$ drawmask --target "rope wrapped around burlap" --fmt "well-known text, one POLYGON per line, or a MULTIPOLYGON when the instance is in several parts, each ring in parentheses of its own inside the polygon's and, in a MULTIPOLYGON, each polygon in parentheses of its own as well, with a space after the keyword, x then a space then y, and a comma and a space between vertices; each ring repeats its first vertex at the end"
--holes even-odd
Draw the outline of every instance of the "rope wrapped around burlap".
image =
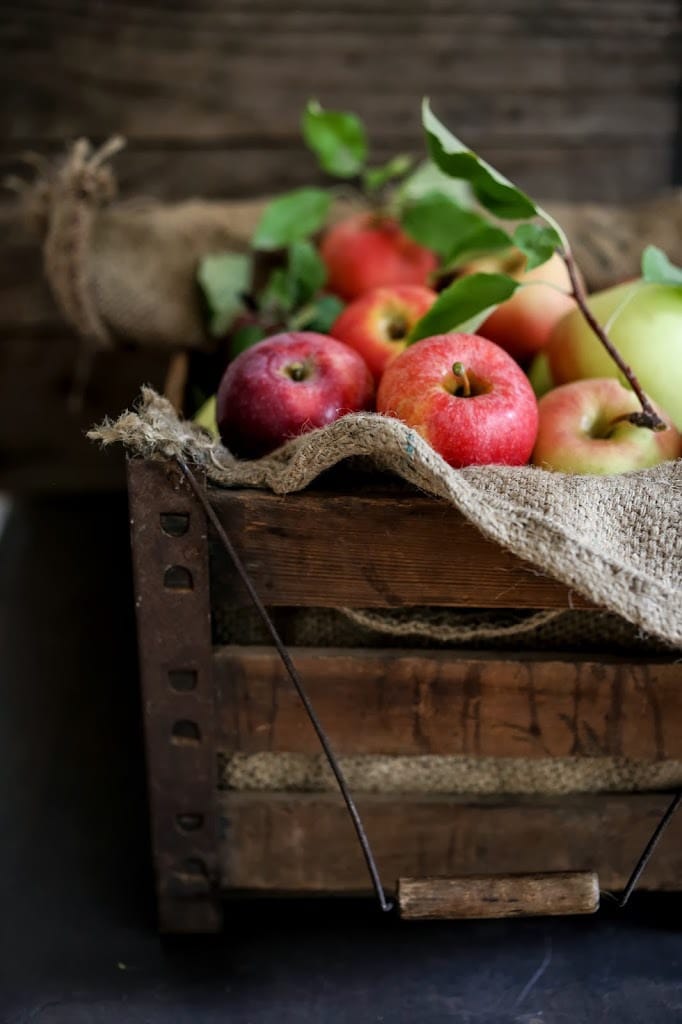
POLYGON ((632 473, 599 477, 552 473, 536 467, 484 466, 453 470, 415 431, 399 421, 372 413, 354 414, 291 441, 268 456, 252 461, 239 460, 201 428, 178 418, 170 403, 150 389, 144 389, 138 408, 93 429, 88 436, 104 444, 123 443, 131 454, 159 460, 180 456, 203 469, 209 483, 221 486, 266 488, 281 495, 298 491, 312 483, 321 473, 345 459, 364 457, 380 470, 393 472, 423 491, 448 501, 488 538, 601 606, 675 647, 682 647, 682 459, 632 473))

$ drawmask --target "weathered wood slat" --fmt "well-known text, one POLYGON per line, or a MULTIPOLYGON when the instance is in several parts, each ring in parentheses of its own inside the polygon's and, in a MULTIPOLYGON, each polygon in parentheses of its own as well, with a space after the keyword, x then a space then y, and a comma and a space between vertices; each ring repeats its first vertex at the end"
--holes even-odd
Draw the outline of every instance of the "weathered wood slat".
POLYGON ((125 3, 73 5, 66 0, 14 2, 5 7, 2 27, 5 100, 0 126, 8 139, 61 138, 76 134, 121 131, 133 137, 207 140, 241 131, 276 136, 293 132, 303 102, 316 93, 328 106, 355 106, 367 118, 373 137, 387 131, 406 140, 418 137, 416 104, 420 96, 428 93, 460 134, 475 132, 474 142, 494 139, 496 131, 514 129, 519 99, 526 114, 521 119, 535 136, 552 129, 576 139, 588 131, 650 137, 669 132, 677 82, 679 15, 675 1, 595 4, 574 0, 558 8, 531 0, 500 0, 481 23, 480 13, 445 3, 380 2, 331 8, 320 0, 310 0, 293 11, 274 3, 255 5, 243 0, 226 5, 220 0, 169 5, 125 3))
MULTIPOLYGON (((682 671, 678 665, 545 660, 489 654, 387 650, 348 650, 292 648, 292 655, 321 721, 326 724, 337 754, 462 755, 481 757, 617 757, 646 760, 682 759, 682 671)), ((220 742, 224 749, 250 753, 277 751, 312 754, 319 752, 319 743, 273 648, 228 647, 215 649, 214 662, 220 742)))
POLYGON ((19 492, 123 489, 125 485, 124 452, 117 446, 105 452, 86 438, 85 431, 105 417, 129 408, 139 393, 141 383, 149 382, 162 389, 168 358, 166 354, 146 350, 105 353, 96 355, 81 409, 74 413, 69 409, 68 402, 79 345, 74 337, 63 336, 0 338, 0 489, 19 492))
MULTIPOLYGON (((444 502, 399 489, 383 495, 374 489, 364 494, 337 494, 312 491, 282 497, 258 491, 213 491, 210 497, 266 605, 335 607, 348 605, 358 607, 414 605, 541 608, 585 607, 588 603, 577 594, 572 599, 566 586, 544 576, 485 537, 444 502), (376 542, 386 537, 400 537, 400 547, 376 542), (459 551, 466 551, 466 559, 456 557, 459 551)), ((249 599, 218 548, 214 549, 213 603, 247 603, 249 599)))
MULTIPOLYGON (((390 889, 399 877, 449 876, 567 871, 596 871, 603 889, 622 890, 644 845, 670 799, 664 794, 643 795, 574 797, 554 799, 472 801, 447 797, 391 798, 360 796, 358 801, 385 885, 390 889)), ((224 837, 221 850, 223 888, 295 892, 369 893, 369 885, 365 865, 346 811, 340 800, 330 795, 225 792, 221 796, 224 837)), ((640 881, 643 889, 678 890, 682 887, 682 815, 675 818, 640 881)))
POLYGON ((523 916, 559 916, 595 913, 599 907, 599 881, 595 872, 557 872, 548 874, 481 876, 471 876, 464 878, 401 878, 398 883, 398 900, 401 919, 409 920, 505 918, 523 916))

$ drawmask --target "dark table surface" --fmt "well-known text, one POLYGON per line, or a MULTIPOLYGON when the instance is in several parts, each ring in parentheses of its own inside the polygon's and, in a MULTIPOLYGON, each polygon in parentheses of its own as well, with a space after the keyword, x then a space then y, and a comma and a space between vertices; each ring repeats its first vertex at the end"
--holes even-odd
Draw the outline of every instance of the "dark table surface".
POLYGON ((228 907, 226 933, 218 939, 159 940, 155 932, 147 831, 125 497, 117 496, 42 499, 16 504, 0 545, 0 815, 0 1020, 9 1024, 151 1024, 158 1021, 245 1024, 364 1022, 494 1024, 582 1024, 586 1022, 669 1024, 682 1022, 682 899, 678 896, 636 896, 626 912, 606 907, 593 918, 470 923, 403 924, 379 914, 372 903, 340 901, 245 901, 228 907))

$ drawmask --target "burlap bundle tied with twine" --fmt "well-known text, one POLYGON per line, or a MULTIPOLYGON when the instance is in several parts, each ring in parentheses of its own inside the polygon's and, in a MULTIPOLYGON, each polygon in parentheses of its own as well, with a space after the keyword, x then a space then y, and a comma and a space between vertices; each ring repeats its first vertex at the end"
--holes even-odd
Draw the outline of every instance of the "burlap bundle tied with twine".
MULTIPOLYGON (((94 352, 124 342, 163 348, 198 348, 210 343, 195 275, 202 256, 222 251, 246 251, 264 208, 266 200, 226 201, 193 199, 177 203, 162 203, 147 199, 116 201, 117 181, 107 161, 125 145, 117 136, 97 150, 81 138, 62 160, 31 184, 14 182, 23 194, 26 211, 42 238, 45 272, 62 314, 94 352)), ((656 242, 675 261, 682 262, 682 190, 677 189, 646 202, 621 206, 545 201, 542 205, 560 221, 570 238, 575 256, 590 291, 639 274, 641 250, 647 242, 656 242)), ((354 206, 337 202, 334 216, 342 216, 354 206)))
POLYGON ((371 413, 348 415, 324 428, 300 436, 264 458, 251 461, 239 460, 196 425, 179 419, 169 402, 145 388, 137 409, 98 426, 88 436, 104 444, 123 443, 132 455, 165 459, 180 456, 203 469, 209 482, 218 486, 266 488, 280 494, 294 493, 310 485, 323 472, 345 459, 364 457, 380 470, 393 472, 423 491, 448 501, 488 538, 633 625, 675 647, 682 647, 682 459, 632 473, 600 477, 553 473, 534 467, 486 466, 454 470, 413 430, 397 420, 371 413))

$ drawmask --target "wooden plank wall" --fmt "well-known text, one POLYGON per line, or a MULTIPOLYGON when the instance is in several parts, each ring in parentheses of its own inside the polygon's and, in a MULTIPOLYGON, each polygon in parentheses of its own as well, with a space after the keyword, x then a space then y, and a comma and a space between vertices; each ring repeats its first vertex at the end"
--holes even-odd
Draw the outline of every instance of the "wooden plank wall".
MULTIPOLYGON (((649 197, 673 181, 678 128, 680 27, 679 0, 492 0, 484 5, 451 0, 348 0, 337 7, 323 0, 142 0, 4 0, 0 18, 0 174, 18 170, 17 155, 26 150, 56 155, 67 141, 84 134, 98 141, 118 131, 128 137, 129 147, 116 161, 123 195, 243 197, 284 189, 316 178, 314 163, 299 141, 298 116, 307 98, 315 95, 327 106, 357 110, 367 122, 377 160, 399 151, 422 152, 417 106, 422 95, 430 95, 435 110, 463 137, 527 189, 547 197, 617 201, 649 197)), ((41 276, 39 252, 19 222, 13 197, 0 191, 0 374, 17 362, 6 347, 28 336, 48 342, 65 334, 47 294, 38 302, 25 282, 41 276)))

